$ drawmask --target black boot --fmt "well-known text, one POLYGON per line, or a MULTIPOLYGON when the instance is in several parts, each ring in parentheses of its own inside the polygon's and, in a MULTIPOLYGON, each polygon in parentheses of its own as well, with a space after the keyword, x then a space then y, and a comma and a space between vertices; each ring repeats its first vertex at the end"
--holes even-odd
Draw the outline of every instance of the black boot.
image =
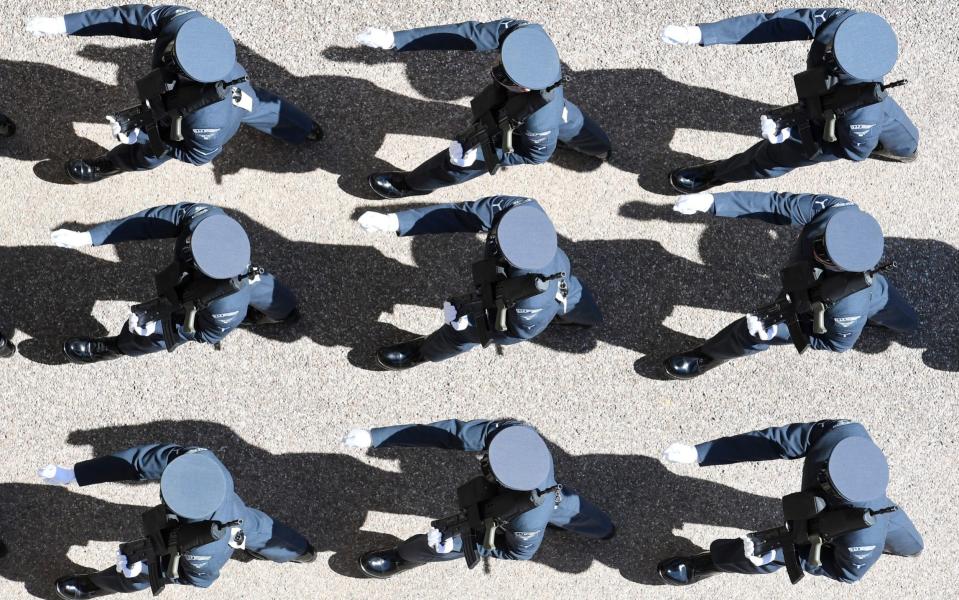
POLYGON ((121 172, 109 159, 105 154, 97 158, 91 159, 73 159, 67 162, 65 166, 66 173, 71 180, 76 183, 92 183, 100 181, 121 172))
POLYGON ((2 334, 0 334, 0 358, 10 358, 15 354, 16 350, 16 346, 2 334))
POLYGON ((16 127, 15 123, 4 115, 0 115, 0 137, 10 137, 14 135, 16 131, 16 127))
POLYGON ((64 343, 63 350, 69 361, 78 364, 87 364, 119 358, 121 354, 117 345, 117 337, 95 339, 77 337, 67 339, 64 343))
POLYGON ((312 124, 312 128, 310 133, 306 136, 306 140, 312 142, 317 142, 322 140, 324 136, 324 132, 320 124, 315 121, 312 124))
POLYGON ((692 379, 722 364, 727 361, 710 357, 697 348, 689 351, 671 356, 664 361, 664 366, 666 374, 673 379, 685 380, 692 379))
POLYGON ((396 548, 390 548, 381 550, 371 551, 366 553, 359 558, 359 566, 361 570, 367 577, 385 579, 397 574, 414 568, 420 566, 425 563, 420 563, 408 561, 401 558, 396 548))
POLYGON ((287 325, 292 325, 300 321, 301 315, 298 309, 294 308, 287 316, 282 319, 274 319, 254 308, 250 307, 239 327, 249 329, 257 326, 278 324, 287 325))
POLYGON ((700 165, 677 169, 671 172, 669 176, 669 180, 672 187, 681 193, 696 193, 701 192, 723 183, 725 183, 715 178, 715 172, 718 161, 714 161, 700 165))
POLYGON ((887 150, 880 144, 877 148, 873 150, 869 157, 869 158, 887 162, 908 163, 914 162, 918 155, 918 149, 914 154, 906 156, 902 156, 892 153, 887 150))
POLYGON ((405 179, 406 172, 385 172, 383 173, 375 173, 369 176, 368 181, 374 192, 383 198, 388 199, 397 199, 412 196, 425 195, 431 192, 414 190, 408 186, 405 179))
POLYGON ((657 571, 666 584, 680 586, 693 584, 721 572, 714 563, 709 552, 705 552, 694 556, 686 557, 674 557, 663 560, 658 564, 657 571))
POLYGON ((412 340, 391 346, 381 348, 377 350, 376 354, 377 362, 383 367, 389 370, 402 370, 411 368, 426 361, 421 354, 420 350, 426 337, 422 336, 412 340))
POLYGON ((73 575, 71 576, 62 577, 56 581, 56 592, 59 597, 65 600, 81 600, 99 597, 111 594, 114 592, 101 589, 92 581, 88 575, 73 575))

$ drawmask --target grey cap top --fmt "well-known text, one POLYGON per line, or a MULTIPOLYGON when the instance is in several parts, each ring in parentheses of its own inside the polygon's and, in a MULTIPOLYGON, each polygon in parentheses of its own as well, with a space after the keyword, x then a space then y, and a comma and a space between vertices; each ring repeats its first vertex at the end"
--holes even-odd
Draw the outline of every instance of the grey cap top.
POLYGON ((888 463, 883 453, 873 441, 865 437, 848 437, 840 441, 832 450, 826 468, 828 478, 834 492, 851 503, 867 502, 885 496, 889 478, 888 463))
POLYGON ((229 279, 246 273, 250 266, 251 254, 250 241, 243 227, 234 219, 224 214, 215 214, 202 220, 192 232, 190 249, 196 266, 203 274, 214 279, 229 279))
POLYGON ((856 79, 867 81, 879 81, 892 70, 898 60, 898 41, 895 33, 887 21, 880 16, 872 13, 865 12, 855 14, 845 19, 836 30, 833 43, 833 51, 837 65, 846 74, 856 79))
POLYGON ((824 240, 829 259, 841 270, 851 272, 864 272, 874 268, 882 258, 884 245, 884 237, 879 223, 870 215, 860 210, 841 210, 827 221, 824 240))
POLYGON ((552 457, 542 437, 531 426, 515 425, 503 429, 493 437, 488 449, 488 462, 494 476, 501 485, 512 490, 528 491, 540 489, 548 478, 552 468, 552 457))
POLYGON ((508 75, 517 85, 532 90, 544 90, 558 81, 562 74, 558 51, 549 36, 539 26, 521 26, 507 36, 501 48, 501 60, 508 75))
POLYGON ((185 519, 203 519, 212 516, 225 501, 230 487, 227 476, 222 465, 207 451, 199 451, 184 454, 170 462, 162 474, 160 484, 163 502, 170 511, 185 519))
POLYGON ((550 219, 542 209, 532 204, 523 204, 509 209, 500 218, 495 228, 497 246, 502 257, 514 267, 524 270, 535 270, 547 266, 554 258, 558 249, 556 231, 550 219))
POLYGON ((198 82, 209 83, 224 80, 232 70, 236 62, 236 53, 235 44, 229 32, 222 24, 205 17, 198 17, 189 20, 180 27, 176 34, 174 49, 176 62, 185 76, 198 82))

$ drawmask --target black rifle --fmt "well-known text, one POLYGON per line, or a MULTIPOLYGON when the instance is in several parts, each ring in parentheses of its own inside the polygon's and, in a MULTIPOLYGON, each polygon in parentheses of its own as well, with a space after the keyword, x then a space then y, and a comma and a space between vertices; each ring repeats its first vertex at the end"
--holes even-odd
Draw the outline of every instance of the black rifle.
POLYGON ((875 524, 875 516, 899 510, 895 505, 878 510, 858 508, 847 508, 827 509, 825 500, 810 492, 799 492, 785 496, 782 502, 785 525, 749 534, 754 544, 754 555, 759 556, 781 548, 785 564, 791 583, 795 584, 803 578, 804 572, 799 560, 799 549, 809 546, 807 561, 814 569, 821 565, 821 552, 822 546, 843 535, 867 528, 875 524))
POLYGON ((144 327, 147 323, 157 321, 161 323, 163 338, 168 352, 173 352, 175 343, 175 326, 174 317, 182 316, 184 332, 191 334, 195 332, 195 320, 196 314, 218 300, 236 292, 253 281, 256 277, 265 272, 262 268, 252 267, 247 275, 227 280, 212 279, 185 267, 177 260, 155 276, 156 285, 158 296, 152 300, 132 306, 131 310, 138 318, 139 327, 144 327))
POLYGON ((494 331, 501 332, 507 331, 507 311, 521 301, 544 292, 548 287, 548 282, 555 279, 565 279, 565 273, 558 273, 548 276, 536 274, 530 274, 514 277, 507 277, 504 269, 494 257, 477 262, 472 265, 474 288, 472 293, 454 298, 450 301, 456 309, 458 316, 468 315, 477 329, 483 347, 487 347, 492 341, 494 331))
POLYGON ((544 490, 522 491, 510 490, 490 481, 485 476, 479 476, 464 484, 457 489, 459 512, 451 516, 433 521, 430 526, 439 530, 444 539, 459 534, 462 541, 462 550, 469 569, 473 569, 480 561, 476 546, 476 540, 481 539, 485 550, 493 550, 495 546, 494 540, 497 529, 519 515, 543 504, 548 496, 557 494, 562 487, 558 484, 544 490))
POLYGON ((164 139, 176 142, 182 141, 182 118, 212 104, 219 102, 236 93, 236 85, 248 81, 246 76, 227 82, 222 81, 204 84, 184 82, 165 69, 160 68, 152 71, 146 76, 136 82, 137 91, 142 104, 121 111, 113 115, 123 133, 128 133, 137 127, 149 135, 150 147, 154 156, 160 156, 168 151, 164 139), (160 135, 160 126, 169 123, 169 135, 165 137, 160 135))
POLYGON ((481 147, 489 175, 495 174, 500 167, 496 148, 501 147, 505 155, 513 154, 513 131, 521 126, 530 116, 549 102, 552 97, 549 91, 533 91, 526 93, 510 93, 504 86, 493 82, 471 101, 472 120, 470 126, 455 138, 466 152, 477 147, 481 147))
POLYGON ((811 320, 813 333, 821 335, 827 332, 825 324, 825 311, 839 301, 848 296, 871 286, 875 274, 896 267, 894 262, 883 265, 874 270, 860 273, 826 271, 817 279, 815 275, 813 264, 806 261, 799 261, 788 266, 781 270, 780 275, 783 289, 776 301, 759 309, 754 312, 766 329, 782 322, 787 326, 794 346, 800 354, 809 347, 809 337, 803 327, 803 322, 811 320))
POLYGON ((821 140, 828 143, 836 142, 835 126, 838 119, 853 111, 881 102, 888 96, 885 90, 907 84, 908 80, 902 80, 887 84, 879 82, 870 82, 855 84, 842 84, 824 68, 820 67, 795 74, 794 81, 798 99, 797 103, 775 109, 769 113, 769 117, 775 120, 780 128, 788 124, 797 127, 807 158, 814 158, 821 153, 821 143, 813 133, 813 127, 822 127, 821 140))
MULTIPOLYGON (((167 580, 179 578, 179 560, 181 555, 194 548, 220 540, 227 534, 230 527, 241 525, 242 519, 225 523, 210 520, 191 523, 180 523, 175 516, 170 514, 165 506, 161 505, 143 513, 143 538, 120 544, 119 550, 127 559, 128 566, 143 561, 147 566, 151 590, 154 596, 162 592, 167 580), (165 559, 167 568, 162 567, 165 559)), ((242 532, 238 532, 236 542, 242 542, 242 532)))

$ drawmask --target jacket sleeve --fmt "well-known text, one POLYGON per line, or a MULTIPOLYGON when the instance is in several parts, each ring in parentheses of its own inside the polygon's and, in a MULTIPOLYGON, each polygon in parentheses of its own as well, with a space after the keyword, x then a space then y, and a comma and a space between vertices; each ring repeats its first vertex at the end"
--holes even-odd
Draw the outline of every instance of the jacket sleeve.
POLYGON ((702 34, 701 46, 720 44, 749 44, 807 40, 812 39, 823 25, 832 18, 844 14, 848 10, 841 8, 805 8, 781 10, 773 13, 756 13, 727 19, 712 23, 699 23, 702 34))
POLYGON ((770 192, 722 192, 713 194, 714 203, 711 209, 712 214, 723 217, 740 217, 758 219, 772 224, 801 226, 810 222, 821 212, 829 208, 848 206, 855 206, 853 202, 840 198, 825 195, 770 192))
POLYGON ((452 449, 477 452, 485 450, 487 437, 494 431, 516 421, 504 420, 491 421, 487 420, 460 421, 453 418, 428 424, 411 424, 371 429, 372 443, 373 448, 400 447, 422 447, 452 449))
POLYGON ((475 201, 452 204, 443 204, 405 210, 397 213, 399 224, 398 236, 404 236, 436 233, 481 232, 491 229, 496 215, 512 207, 536 201, 528 198, 509 196, 490 196, 475 201))
POLYGON ((85 11, 65 15, 66 31, 69 35, 86 36, 114 36, 149 40, 157 38, 162 28, 173 19, 196 11, 185 7, 168 5, 156 7, 143 4, 133 4, 85 11))
POLYGON ((879 144, 882 127, 883 111, 882 104, 876 104, 851 112, 837 122, 836 129, 837 142, 835 145, 840 155, 850 160, 857 161, 866 160, 879 144))
POLYGON ((127 217, 107 222, 93 227, 90 231, 92 241, 95 246, 138 240, 174 238, 178 236, 186 222, 204 212, 221 209, 202 204, 188 203, 180 203, 175 205, 166 205, 151 208, 127 217))
POLYGON ((514 166, 524 164, 541 164, 547 162, 556 150, 558 140, 560 121, 561 117, 557 113, 555 107, 547 105, 530 116, 520 129, 514 131, 514 152, 510 154, 500 154, 500 164, 507 166, 514 166))
POLYGON ((804 457, 811 446, 822 434, 836 426, 840 421, 820 421, 808 423, 797 423, 779 427, 774 427, 722 438, 696 445, 700 466, 708 466, 780 459, 794 459, 804 457))
POLYGON ((80 486, 109 482, 147 480, 159 480, 164 470, 170 462, 193 448, 170 444, 150 444, 135 447, 106 456, 77 463, 74 468, 77 481, 80 486))
POLYGON ((465 50, 488 51, 499 49, 505 32, 528 22, 521 20, 504 18, 495 21, 487 22, 470 21, 454 24, 419 28, 394 32, 394 43, 396 51, 429 50, 465 50))

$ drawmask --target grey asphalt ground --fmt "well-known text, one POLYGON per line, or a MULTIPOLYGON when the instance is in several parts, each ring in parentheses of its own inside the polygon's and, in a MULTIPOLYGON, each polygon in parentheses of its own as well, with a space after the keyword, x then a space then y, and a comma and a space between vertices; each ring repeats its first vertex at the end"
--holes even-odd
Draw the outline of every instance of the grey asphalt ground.
POLYGON ((959 8, 948 2, 860 2, 854 7, 882 13, 898 31, 902 56, 891 77, 912 80, 893 93, 922 131, 921 158, 912 165, 837 162, 740 189, 830 193, 856 200, 884 224, 888 254, 903 266, 890 277, 923 316, 922 333, 904 338, 869 329, 854 351, 839 355, 779 348, 723 367, 692 383, 660 381, 654 372, 663 356, 713 334, 739 315, 771 299, 793 232, 760 224, 677 215, 665 183, 667 171, 688 161, 726 157, 755 141, 763 108, 792 101, 791 75, 804 67, 805 43, 688 49, 659 43, 662 26, 713 20, 774 7, 757 1, 544 2, 198 2, 196 6, 231 29, 254 82, 282 93, 315 115, 329 132, 324 144, 293 149, 249 129, 239 134, 211 168, 169 164, 152 173, 123 175, 94 186, 63 185, 61 162, 112 145, 103 115, 134 103, 133 80, 145 70, 149 45, 110 38, 32 38, 22 29, 29 16, 61 14, 91 7, 78 1, 35 2, 0 0, 0 109, 19 122, 19 135, 0 142, 0 320, 23 352, 0 366, 0 534, 12 551, 0 564, 0 599, 49 598, 58 575, 110 565, 117 542, 136 537, 140 511, 157 501, 156 486, 109 485, 63 489, 39 485, 34 470, 49 461, 66 465, 131 445, 158 440, 209 446, 232 469, 241 497, 305 532, 322 554, 312 566, 231 563, 211 590, 168 589, 165 598, 243 599, 358 598, 752 598, 785 596, 887 599, 951 597, 957 568, 957 328, 954 315, 959 279, 955 146, 959 8), (467 116, 466 101, 484 84, 490 57, 460 53, 395 54, 355 48, 352 36, 367 25, 402 28, 506 15, 538 21, 551 33, 572 76, 567 93, 609 131, 617 155, 603 166, 562 151, 546 166, 516 168, 417 200, 422 203, 470 200, 494 193, 534 196, 549 210, 578 274, 593 288, 608 322, 594 333, 552 329, 530 344, 483 351, 400 374, 370 370, 375 347, 436 329, 444 297, 463 290, 480 240, 466 235, 413 239, 363 233, 354 220, 364 209, 391 210, 397 203, 374 200, 364 186, 367 173, 388 165, 410 169, 447 144, 467 116), (781 462, 710 468, 663 466, 657 457, 673 441, 695 442, 772 425, 839 417, 861 420, 890 458, 890 496, 902 504, 926 539, 921 558, 884 557, 855 588, 813 577, 792 590, 784 573, 766 577, 720 576, 683 591, 660 585, 654 567, 660 557, 705 547, 713 539, 777 525, 779 496, 798 489, 801 464, 781 462), (620 530, 616 540, 598 543, 553 530, 531 563, 496 562, 470 573, 461 562, 429 566, 386 582, 356 579, 356 554, 427 529, 430 520, 451 512, 455 486, 478 472, 471 457, 437 451, 360 452, 344 449, 339 440, 351 427, 508 416, 528 419, 553 445, 559 478, 610 512, 620 530), (88 225, 183 199, 226 206, 251 229, 257 259, 297 291, 305 318, 296 329, 231 334, 221 353, 202 347, 84 367, 64 365, 56 348, 65 335, 117 333, 131 304, 151 297, 152 272, 168 262, 169 243, 73 250, 52 247, 48 233, 63 224, 88 225))

